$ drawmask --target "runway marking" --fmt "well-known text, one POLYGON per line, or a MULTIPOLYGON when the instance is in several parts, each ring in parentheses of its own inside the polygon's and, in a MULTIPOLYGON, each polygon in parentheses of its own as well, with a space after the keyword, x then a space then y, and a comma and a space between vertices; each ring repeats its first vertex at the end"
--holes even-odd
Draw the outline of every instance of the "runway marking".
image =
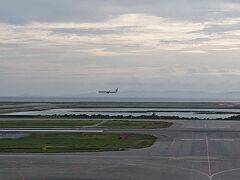
POLYGON ((198 173, 208 177, 210 176, 206 173, 195 169, 181 167, 169 165, 158 165, 161 166, 173 168, 180 169, 192 172, 198 173))
POLYGON ((212 177, 217 176, 217 175, 225 173, 234 171, 239 170, 240 170, 240 168, 233 168, 235 169, 230 169, 222 171, 212 174, 211 178, 212 180, 212 177))
POLYGON ((212 138, 209 140, 214 141, 229 141, 233 142, 235 140, 233 139, 232 139, 228 138, 230 139, 226 138, 212 138))
POLYGON ((211 171, 211 164, 209 150, 209 142, 208 137, 207 135, 205 140, 206 144, 207 154, 208 166, 208 170, 209 180, 213 179, 211 177, 212 174, 211 171))
POLYGON ((200 162, 200 161, 203 162, 207 162, 207 160, 203 158, 206 158, 206 156, 197 158, 195 158, 192 156, 179 156, 177 157, 169 157, 170 160, 186 160, 190 162, 190 161, 195 162, 193 161, 197 162, 195 161, 200 162))
POLYGON ((175 142, 175 138, 174 138, 169 147, 168 154, 171 155, 171 153, 173 157, 173 152, 169 152, 172 151, 173 151, 172 148, 175 142))
POLYGON ((114 165, 111 165, 98 167, 94 168, 97 170, 103 170, 115 168, 120 168, 118 167, 122 164, 118 164, 114 165))
POLYGON ((205 139, 199 139, 201 138, 197 139, 199 138, 193 139, 189 139, 191 138, 187 139, 179 139, 182 141, 203 141, 205 139))
POLYGON ((130 166, 137 166, 139 164, 130 163, 126 165, 130 166))
POLYGON ((208 120, 203 121, 205 122, 204 125, 205 123, 205 128, 207 128, 207 124, 206 121, 208 120))
POLYGON ((93 133, 101 133, 104 131, 102 130, 69 130, 67 129, 63 130, 65 129, 62 130, 58 129, 60 130, 56 129, 45 129, 47 130, 41 129, 1 129, 0 132, 78 132, 93 133))

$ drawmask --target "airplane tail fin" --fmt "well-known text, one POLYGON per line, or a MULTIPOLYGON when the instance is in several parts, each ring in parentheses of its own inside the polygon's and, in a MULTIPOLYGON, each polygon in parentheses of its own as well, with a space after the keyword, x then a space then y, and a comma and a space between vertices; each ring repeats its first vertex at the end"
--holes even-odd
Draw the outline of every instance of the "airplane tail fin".
POLYGON ((114 91, 117 92, 118 92, 118 88, 114 91))

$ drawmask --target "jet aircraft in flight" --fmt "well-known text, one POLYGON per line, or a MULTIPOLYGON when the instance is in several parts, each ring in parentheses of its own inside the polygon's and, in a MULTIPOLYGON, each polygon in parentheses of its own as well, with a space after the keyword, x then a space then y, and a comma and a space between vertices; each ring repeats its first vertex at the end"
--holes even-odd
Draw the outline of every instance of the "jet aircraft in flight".
POLYGON ((112 91, 111 90, 105 91, 98 91, 98 93, 108 94, 117 93, 118 91, 118 87, 116 90, 112 91))

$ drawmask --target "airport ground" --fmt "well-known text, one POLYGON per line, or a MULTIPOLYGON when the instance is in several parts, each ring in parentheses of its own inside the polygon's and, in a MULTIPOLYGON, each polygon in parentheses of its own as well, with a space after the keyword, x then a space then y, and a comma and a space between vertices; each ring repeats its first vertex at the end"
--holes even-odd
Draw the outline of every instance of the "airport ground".
MULTIPOLYGON (((124 151, 84 153, 42 154, 1 154, 0 157, 1 166, 0 171, 1 179, 54 179, 58 180, 85 179, 120 179, 118 180, 127 179, 131 180, 144 179, 181 180, 238 180, 240 176, 240 123, 236 121, 181 121, 170 121, 174 123, 170 128, 164 129, 111 129, 107 128, 99 129, 107 133, 133 133, 148 134, 156 136, 157 140, 151 147, 142 149, 135 149, 124 151)), ((75 127, 72 131, 93 130, 96 128, 77 129, 75 127)), ((57 131, 64 131, 64 129, 53 128, 48 130, 57 131)), ((33 132, 39 131, 32 128, 33 132)), ((19 129, 20 132, 26 129, 19 129)), ((72 129, 66 129, 68 132, 72 129)))
POLYGON ((110 102, 96 102, 92 101, 82 102, 47 102, 49 101, 43 102, 37 102, 28 101, 24 102, 22 101, 18 102, 10 101, 9 100, 5 102, 0 102, 0 115, 2 114, 15 112, 34 111, 39 111, 51 109, 66 108, 175 108, 198 109, 239 109, 240 107, 240 103, 238 102, 110 102))

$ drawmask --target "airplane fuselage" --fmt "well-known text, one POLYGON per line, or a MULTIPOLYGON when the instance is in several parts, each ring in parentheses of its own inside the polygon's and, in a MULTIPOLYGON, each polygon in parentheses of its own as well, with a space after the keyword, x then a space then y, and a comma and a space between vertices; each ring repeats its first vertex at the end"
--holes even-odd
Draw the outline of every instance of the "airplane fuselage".
POLYGON ((110 94, 117 93, 118 92, 118 88, 114 91, 109 91, 111 90, 107 91, 98 91, 98 93, 106 94, 110 94))

